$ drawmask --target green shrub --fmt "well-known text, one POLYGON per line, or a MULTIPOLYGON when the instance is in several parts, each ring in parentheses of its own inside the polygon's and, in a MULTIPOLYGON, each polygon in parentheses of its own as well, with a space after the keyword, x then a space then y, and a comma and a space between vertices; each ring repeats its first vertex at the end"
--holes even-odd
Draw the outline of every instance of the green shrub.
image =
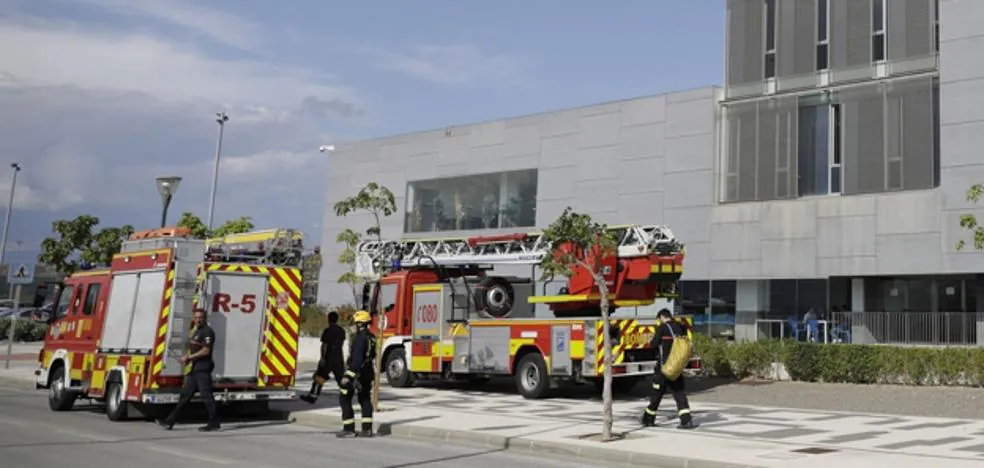
MULTIPOLYGON (((14 340, 17 342, 34 342, 43 340, 47 331, 47 325, 29 320, 19 320, 15 329, 15 335, 14 340)), ((7 339, 9 335, 10 319, 0 319, 0 341, 7 339)))
POLYGON ((695 339, 696 349, 710 375, 725 376, 729 375, 738 378, 772 376, 771 368, 774 363, 781 363, 791 379, 798 381, 864 384, 945 385, 984 386, 984 348, 927 348, 894 346, 810 343, 767 340, 737 343, 698 335, 695 339))

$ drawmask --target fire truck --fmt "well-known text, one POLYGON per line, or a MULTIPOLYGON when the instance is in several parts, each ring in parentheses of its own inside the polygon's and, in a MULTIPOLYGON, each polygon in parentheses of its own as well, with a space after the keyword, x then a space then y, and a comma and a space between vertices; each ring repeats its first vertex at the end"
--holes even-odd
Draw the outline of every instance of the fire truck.
POLYGON ((45 319, 49 327, 39 358, 36 387, 48 389, 50 410, 67 412, 79 398, 105 402, 107 418, 116 421, 136 416, 153 416, 161 406, 176 403, 190 365, 182 365, 178 358, 189 352, 191 314, 203 308, 217 337, 213 355, 215 367, 213 374, 215 399, 222 404, 263 411, 271 401, 296 399, 294 385, 298 346, 300 311, 301 271, 289 259, 300 258, 298 242, 279 244, 273 238, 293 239, 295 231, 248 235, 209 241, 191 238, 187 228, 163 228, 132 233, 107 268, 83 270, 68 277, 56 289, 51 317, 45 319))
MULTIPOLYGON (((529 399, 542 398, 564 383, 600 385, 604 372, 603 325, 598 290, 589 271, 577 266, 566 282, 535 282, 536 265, 555 251, 539 232, 502 235, 436 239, 406 239, 390 241, 365 241, 356 247, 356 275, 366 279, 361 301, 374 317, 373 329, 382 331, 382 365, 389 385, 396 387, 410 387, 417 379, 483 382, 494 376, 513 376, 519 393, 529 399), (516 267, 531 269, 530 277, 495 275, 494 267, 516 267)), ((618 241, 617 253, 603 259, 600 268, 608 287, 611 311, 610 334, 612 339, 614 391, 630 391, 639 381, 651 375, 659 362, 652 339, 658 325, 654 312, 647 317, 627 316, 618 312, 652 304, 659 298, 674 297, 686 252, 667 226, 626 225, 609 227, 618 241)), ((699 370, 700 361, 696 356, 688 367, 699 370)))

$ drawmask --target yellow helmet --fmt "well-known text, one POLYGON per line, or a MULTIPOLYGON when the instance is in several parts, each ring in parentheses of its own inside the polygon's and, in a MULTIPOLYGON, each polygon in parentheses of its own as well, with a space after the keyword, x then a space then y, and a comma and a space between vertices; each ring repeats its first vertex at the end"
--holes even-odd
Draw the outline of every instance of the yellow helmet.
POLYGON ((367 323, 371 322, 371 317, 368 312, 363 310, 359 310, 354 313, 353 318, 354 323, 367 323))

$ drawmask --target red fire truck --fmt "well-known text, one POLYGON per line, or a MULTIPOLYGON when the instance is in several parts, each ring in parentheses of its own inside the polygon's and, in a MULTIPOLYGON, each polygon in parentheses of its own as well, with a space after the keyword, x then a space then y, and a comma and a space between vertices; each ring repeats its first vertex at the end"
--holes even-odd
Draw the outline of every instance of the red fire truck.
MULTIPOLYGON (((564 382, 600 384, 604 369, 603 327, 598 291, 588 271, 578 267, 566 282, 543 283, 534 280, 537 266, 552 250, 541 234, 521 233, 497 236, 362 242, 357 248, 356 274, 366 279, 362 300, 375 318, 374 327, 382 328, 383 368, 389 384, 396 387, 411 386, 416 379, 483 381, 493 376, 513 376, 520 393, 527 398, 541 398, 564 382), (525 265, 533 270, 528 277, 495 275, 492 270, 497 267, 525 265)), ((634 308, 653 304, 657 298, 673 297, 682 269, 684 250, 667 227, 628 225, 611 227, 618 240, 617 254, 604 260, 601 270, 608 284, 612 311, 614 390, 627 391, 653 372, 658 362, 652 339, 657 326, 655 310, 643 317, 630 315, 634 308)), ((693 359, 691 368, 699 368, 699 358, 693 359)))
MULTIPOLYGON (((108 418, 116 421, 136 415, 151 416, 156 405, 176 403, 188 368, 177 360, 187 352, 192 312, 201 308, 208 312, 208 321, 216 333, 214 382, 216 401, 263 410, 271 400, 289 400, 297 397, 293 387, 296 369, 301 282, 301 270, 287 260, 301 257, 276 246, 285 244, 290 251, 300 247, 296 242, 278 243, 268 235, 260 239, 247 236, 248 243, 227 242, 223 239, 207 241, 192 239, 186 228, 164 228, 133 233, 107 268, 82 271, 69 276, 56 290, 47 336, 39 356, 36 387, 49 389, 49 406, 54 411, 68 411, 79 398, 105 402, 108 418)), ((294 238, 294 230, 284 230, 273 237, 294 238)))

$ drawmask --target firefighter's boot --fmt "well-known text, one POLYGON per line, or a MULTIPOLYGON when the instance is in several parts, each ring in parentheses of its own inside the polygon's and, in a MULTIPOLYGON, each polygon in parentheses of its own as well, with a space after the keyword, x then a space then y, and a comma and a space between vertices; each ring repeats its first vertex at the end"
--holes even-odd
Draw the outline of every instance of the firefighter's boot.
POLYGON ((370 438, 374 436, 373 429, 373 425, 371 421, 367 421, 363 420, 361 426, 361 430, 358 437, 370 438))
POLYGON ((656 425, 655 422, 656 411, 651 409, 647 407, 644 411, 641 417, 641 425, 644 427, 653 427, 656 425))
POLYGON ((691 414, 689 409, 680 411, 678 429, 687 429, 687 430, 696 428, 696 424, 694 422, 691 414))
POLYGON ((353 430, 343 430, 336 433, 336 437, 339 438, 352 438, 357 436, 358 434, 353 430))

